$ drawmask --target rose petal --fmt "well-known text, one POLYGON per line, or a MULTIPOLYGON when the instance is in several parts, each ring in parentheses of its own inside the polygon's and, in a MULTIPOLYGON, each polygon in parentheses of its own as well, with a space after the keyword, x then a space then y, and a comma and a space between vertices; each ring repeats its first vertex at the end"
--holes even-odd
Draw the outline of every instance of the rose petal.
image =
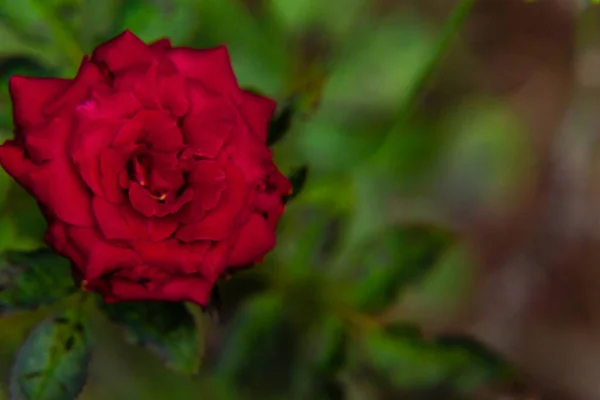
POLYGON ((67 223, 78 226, 91 226, 95 224, 95 220, 92 213, 91 206, 91 196, 80 177, 77 175, 73 165, 62 159, 55 159, 44 164, 32 171, 29 178, 31 181, 31 190, 38 201, 44 205, 55 215, 61 220, 67 223))
POLYGON ((101 180, 102 176, 100 168, 100 155, 111 143, 121 124, 121 121, 90 121, 82 118, 77 128, 70 137, 69 152, 79 174, 91 190, 97 195, 104 196, 105 192, 102 186, 101 180))
POLYGON ((73 128, 72 120, 65 118, 55 118, 48 121, 43 125, 39 125, 34 128, 23 131, 21 135, 24 139, 26 152, 28 156, 34 163, 39 164, 58 157, 66 157, 66 143, 68 135, 73 128))
POLYGON ((103 234, 106 239, 143 240, 160 241, 165 239, 172 235, 177 228, 178 224, 174 219, 166 218, 145 218, 134 212, 129 205, 115 205, 99 197, 95 197, 93 203, 93 209, 100 228, 103 234))
POLYGON ((134 226, 130 226, 124 213, 125 206, 118 206, 100 197, 94 197, 92 204, 94 213, 100 229, 105 238, 109 240, 114 239, 126 239, 130 240, 135 239, 145 239, 145 232, 138 229, 134 226))
POLYGON ((189 171, 188 181, 193 184, 198 183, 208 183, 225 180, 226 176, 225 172, 220 164, 216 162, 208 160, 201 160, 195 162, 190 172, 189 171))
POLYGON ((83 60, 77 75, 67 88, 58 96, 56 101, 50 102, 44 107, 43 112, 46 115, 54 115, 63 109, 70 108, 74 108, 85 100, 90 98, 92 86, 96 89, 103 84, 105 84, 105 78, 96 65, 92 63, 85 57, 83 60))
POLYGON ((202 267, 202 274, 210 281, 216 281, 226 270, 228 266, 228 259, 231 252, 231 242, 225 239, 224 241, 212 242, 211 246, 204 256, 202 267))
POLYGON ((243 90, 242 94, 243 102, 240 108, 241 113, 249 125, 252 132, 262 143, 266 143, 268 132, 268 126, 270 121, 276 108, 276 102, 266 97, 248 92, 243 90))
POLYGON ((229 266, 241 266, 250 264, 256 261, 262 257, 274 247, 276 242, 275 234, 272 228, 268 226, 264 218, 258 214, 253 214, 241 230, 240 234, 231 254, 228 262, 229 266))
POLYGON ((171 42, 169 38, 161 38, 150 44, 149 47, 153 50, 160 53, 164 51, 168 50, 172 47, 171 42))
POLYGON ((6 172, 31 194, 32 194, 32 185, 30 177, 31 173, 36 167, 31 161, 25 158, 22 147, 18 146, 14 140, 7 140, 0 148, 0 164, 6 172))
POLYGON ((156 151, 166 152, 167 151, 177 151, 183 147, 182 135, 175 121, 166 112, 159 110, 143 110, 138 113, 122 127, 113 140, 113 146, 129 148, 136 143, 142 141, 150 148, 156 151))
POLYGON ((229 136, 234 127, 234 121, 228 118, 222 108, 211 108, 195 114, 191 114, 184 118, 182 126, 182 132, 185 144, 189 146, 189 152, 197 156, 209 158, 215 158, 218 154, 229 136))
POLYGON ((182 244, 173 239, 167 240, 155 243, 144 241, 133 242, 133 247, 144 260, 148 260, 153 266, 172 273, 195 273, 201 271, 204 255, 210 247, 210 242, 206 241, 200 241, 193 244, 182 244))
POLYGON ((154 53, 145 43, 129 30, 125 30, 122 34, 96 48, 93 53, 92 58, 93 62, 102 62, 106 63, 110 70, 114 73, 126 68, 130 67, 135 64, 146 63, 150 63, 154 57, 154 53))
POLYGON ((182 226, 176 233, 176 237, 184 242, 192 242, 196 240, 222 240, 228 236, 230 232, 235 226, 248 196, 248 190, 246 181, 242 172, 238 169, 230 165, 226 165, 225 170, 227 177, 227 188, 222 195, 219 203, 205 218, 200 221, 182 226))
POLYGON ((126 280, 117 278, 111 279, 109 283, 111 292, 110 295, 105 296, 105 301, 130 301, 151 300, 172 301, 176 302, 183 301, 191 301, 201 305, 206 305, 210 296, 212 290, 213 284, 201 278, 191 277, 174 278, 165 285, 152 290, 140 284, 126 280))
POLYGON ((231 63, 227 49, 224 45, 211 49, 199 50, 187 48, 174 48, 169 53, 171 59, 178 69, 184 76, 196 79, 200 81, 209 88, 219 93, 230 93, 234 95, 238 95, 240 91, 231 63))
POLYGON ((71 81, 66 79, 44 78, 34 78, 19 76, 12 76, 9 81, 9 89, 13 106, 13 119, 16 126, 27 128, 43 123, 46 119, 42 112, 43 108, 51 102, 67 88, 71 81))
POLYGON ((141 105, 137 98, 130 92, 118 92, 97 90, 91 93, 91 99, 75 108, 80 116, 90 119, 116 119, 132 117, 136 112, 140 110, 141 105))
POLYGON ((127 159, 112 148, 105 148, 100 154, 99 162, 100 170, 100 183, 104 194, 109 201, 119 204, 126 202, 127 197, 119 182, 121 172, 125 170, 127 159))

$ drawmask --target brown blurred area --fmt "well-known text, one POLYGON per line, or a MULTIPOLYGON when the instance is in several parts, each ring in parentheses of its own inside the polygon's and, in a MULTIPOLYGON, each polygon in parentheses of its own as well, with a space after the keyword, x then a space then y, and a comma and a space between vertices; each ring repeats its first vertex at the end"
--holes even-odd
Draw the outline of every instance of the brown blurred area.
MULTIPOLYGON (((515 395, 482 394, 482 398, 600 399, 600 219, 600 155, 599 151, 600 111, 600 35, 596 27, 600 16, 600 6, 590 5, 584 8, 577 1, 551 0, 532 2, 520 0, 482 0, 477 2, 455 51, 449 56, 420 108, 425 115, 475 92, 507 101, 523 124, 534 151, 529 170, 522 173, 531 176, 516 198, 491 209, 483 206, 465 209, 458 204, 449 204, 452 220, 464 234, 478 263, 479 273, 476 283, 452 318, 422 320, 432 332, 457 331, 471 334, 505 356, 518 367, 536 396, 515 395), (466 55, 473 68, 457 68, 466 55)), ((430 1, 420 5, 421 10, 434 18, 448 14, 449 5, 442 1, 430 1)))

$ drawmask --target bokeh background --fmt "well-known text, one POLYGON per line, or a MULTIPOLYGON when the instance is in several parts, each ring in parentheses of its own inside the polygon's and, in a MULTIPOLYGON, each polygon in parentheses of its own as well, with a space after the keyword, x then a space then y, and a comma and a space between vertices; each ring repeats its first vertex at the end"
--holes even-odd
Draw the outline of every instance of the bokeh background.
MULTIPOLYGON (((208 47, 227 43, 239 84, 279 100, 279 114, 289 117, 289 130, 273 147, 278 164, 285 173, 307 165, 309 177, 280 223, 279 245, 262 263, 221 283, 221 321, 205 323, 206 347, 201 375, 192 379, 175 374, 142 349, 127 345, 118 329, 92 310, 96 345, 91 374, 81 400, 224 399, 600 399, 600 4, 572 0, 69 0, 0 0, 0 137, 11 137, 12 119, 6 81, 13 74, 73 77, 83 54, 127 28, 148 42, 168 35, 176 46, 208 47)), ((33 201, 2 172, 0 176, 0 251, 40 248, 45 224, 33 201)), ((0 318, 0 399, 8 398, 8 375, 19 344, 45 311, 0 318)))

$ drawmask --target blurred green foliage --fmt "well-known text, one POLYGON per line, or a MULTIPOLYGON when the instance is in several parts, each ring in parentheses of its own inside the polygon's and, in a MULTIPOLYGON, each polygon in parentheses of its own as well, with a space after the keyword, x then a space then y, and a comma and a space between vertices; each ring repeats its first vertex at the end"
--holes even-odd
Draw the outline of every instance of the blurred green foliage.
MULTIPOLYGON (((370 0, 322 1, 302 0, 0 0, 0 137, 10 138, 12 126, 7 80, 13 74, 72 77, 82 57, 100 43, 128 28, 148 42, 168 35, 175 45, 206 47, 227 43, 240 85, 272 96, 281 103, 279 130, 287 130, 272 147, 278 164, 287 175, 306 165, 304 188, 290 204, 280 225, 279 244, 265 262, 220 284, 222 324, 203 322, 206 349, 198 349, 188 331, 170 318, 186 310, 165 311, 159 322, 163 329, 176 324, 178 339, 152 350, 179 369, 195 370, 195 352, 205 352, 200 374, 192 380, 163 367, 160 360, 123 342, 119 330, 93 309, 89 309, 96 345, 89 381, 80 399, 306 399, 469 398, 482 387, 510 377, 510 368, 466 338, 433 341, 402 316, 405 305, 420 316, 443 315, 461 299, 461 293, 468 288, 473 269, 463 242, 438 217, 443 211, 440 198, 462 207, 503 202, 523 179, 518 173, 528 158, 529 146, 518 133, 520 128, 504 105, 472 99, 447 110, 444 115, 409 118, 413 102, 441 59, 471 2, 454 2, 465 9, 450 19, 447 28, 431 23, 407 6, 388 13, 376 13, 370 0), (507 169, 505 159, 519 154, 507 169)), ((0 250, 32 250, 41 246, 45 225, 34 201, 0 171, 0 250)), ((0 400, 8 387, 9 369, 25 334, 44 313, 11 316, 0 321, 0 400)), ((155 327, 140 326, 134 309, 127 323, 136 342, 148 346, 152 341, 155 327)))

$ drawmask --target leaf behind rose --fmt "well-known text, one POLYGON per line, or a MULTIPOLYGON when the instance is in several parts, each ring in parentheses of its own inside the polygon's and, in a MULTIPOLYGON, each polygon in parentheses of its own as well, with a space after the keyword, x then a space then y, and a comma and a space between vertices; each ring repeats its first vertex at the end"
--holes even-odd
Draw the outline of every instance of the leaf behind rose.
POLYGON ((293 193, 286 198, 286 203, 292 200, 299 195, 303 188, 306 182, 308 175, 308 166, 303 166, 298 168, 291 173, 288 177, 293 187, 293 193))
POLYGON ((21 347, 12 371, 10 388, 12 400, 75 400, 83 388, 87 379, 91 350, 88 328, 79 315, 73 311, 68 311, 63 313, 50 317, 37 326, 21 347))
POLYGON ((52 251, 45 249, 31 252, 8 252, 0 260, 0 315, 10 311, 34 309, 38 307, 52 304, 75 292, 76 288, 73 283, 68 261, 52 251))
POLYGON ((290 129, 295 112, 296 101, 288 101, 270 122, 268 130, 267 145, 270 147, 283 139, 290 129))
POLYGON ((354 296, 358 306, 365 311, 372 312, 380 311, 391 304, 408 287, 417 283, 436 267, 438 261, 455 240, 451 232, 446 230, 428 226, 412 225, 405 227, 390 229, 381 233, 367 242, 364 247, 360 246, 356 249, 356 258, 350 263, 351 267, 347 271, 347 276, 355 282, 354 296))
POLYGON ((153 301, 140 302, 104 303, 100 307, 111 320, 124 328, 129 342, 146 348, 165 362, 167 366, 181 373, 192 375, 196 374, 199 370, 203 348, 202 332, 198 328, 193 315, 189 312, 184 303, 177 303, 153 301))
POLYGON ((437 387, 444 387, 447 393, 462 396, 494 382, 511 377, 513 372, 502 359, 474 340, 466 337, 448 337, 433 343, 422 338, 412 326, 402 325, 389 325, 384 329, 374 331, 367 335, 361 343, 355 347, 359 358, 364 361, 364 365, 371 374, 370 380, 379 381, 398 390, 430 390, 437 387))

